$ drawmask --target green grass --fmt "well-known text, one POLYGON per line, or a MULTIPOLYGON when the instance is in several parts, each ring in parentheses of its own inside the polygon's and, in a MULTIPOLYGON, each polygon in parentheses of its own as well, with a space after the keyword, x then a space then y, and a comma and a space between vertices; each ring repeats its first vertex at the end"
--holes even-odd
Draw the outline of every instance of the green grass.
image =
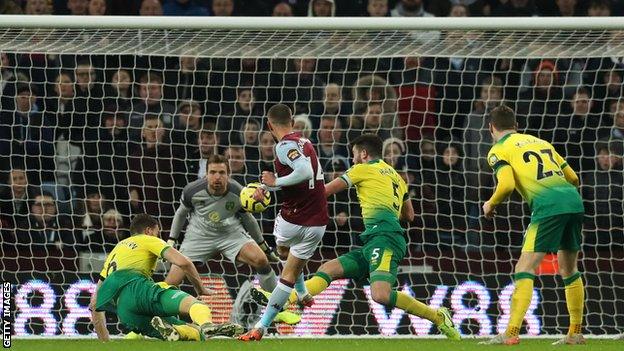
MULTIPOLYGON (((18 339, 13 341, 12 350, 59 351, 77 351, 84 350, 95 351, 102 350, 145 351, 168 350, 176 351, 211 350, 225 351, 234 350, 291 351, 367 351, 371 350, 394 351, 406 350, 415 351, 421 350, 446 351, 470 351, 474 350, 485 351, 494 350, 532 351, 559 350, 571 348, 565 346, 551 346, 552 339, 526 339, 516 346, 490 346, 478 345, 478 339, 466 339, 460 342, 434 339, 393 339, 389 338, 381 339, 296 339, 265 339, 259 342, 245 343, 235 340, 213 340, 202 342, 167 342, 155 340, 114 340, 108 343, 102 343, 96 340, 72 340, 62 339, 52 340, 48 339, 30 340, 18 339)), ((589 339, 587 345, 572 346, 571 350, 612 351, 624 349, 624 341, 596 339, 589 339)))

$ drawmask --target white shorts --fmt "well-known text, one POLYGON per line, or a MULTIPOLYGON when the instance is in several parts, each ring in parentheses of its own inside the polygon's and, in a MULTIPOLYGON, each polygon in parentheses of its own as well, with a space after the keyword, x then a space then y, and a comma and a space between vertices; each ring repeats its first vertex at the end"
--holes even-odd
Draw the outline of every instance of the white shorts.
POLYGON ((232 233, 225 235, 210 237, 189 235, 185 237, 180 247, 180 252, 189 258, 192 262, 205 262, 220 253, 230 261, 236 265, 236 259, 243 246, 250 242, 255 243, 255 241, 244 232, 232 233))
POLYGON ((319 245, 325 232, 326 226, 303 226, 287 222, 279 214, 275 220, 273 235, 274 234, 276 240, 276 244, 279 246, 289 247, 292 255, 302 260, 306 260, 313 256, 315 251, 319 245))

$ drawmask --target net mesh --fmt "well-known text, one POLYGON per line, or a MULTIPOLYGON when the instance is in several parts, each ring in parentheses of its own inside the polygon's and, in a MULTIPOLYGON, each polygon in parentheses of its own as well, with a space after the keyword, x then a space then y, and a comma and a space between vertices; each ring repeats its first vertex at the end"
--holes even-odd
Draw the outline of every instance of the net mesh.
MULTIPOLYGON (((581 268, 587 286, 586 331, 595 334, 617 333, 622 327, 624 287, 623 171, 624 107, 621 103, 624 48, 621 31, 336 31, 1 29, 0 169, 3 173, 1 197, 1 279, 15 284, 15 334, 73 335, 90 333, 88 300, 105 256, 119 240, 128 236, 127 227, 132 214, 147 212, 159 218, 166 238, 183 186, 205 174, 205 158, 217 152, 228 156, 233 178, 243 184, 258 180, 261 171, 273 169, 274 142, 265 125, 265 112, 276 103, 290 104, 296 114, 295 127, 314 142, 328 182, 351 166, 348 143, 363 132, 374 132, 384 139, 384 158, 406 178, 417 216, 407 230, 408 252, 399 269, 399 288, 434 307, 450 306, 464 334, 487 335, 503 330, 508 320, 512 272, 531 213, 516 194, 500 208, 495 221, 482 219, 480 208, 493 191, 494 178, 485 158, 492 143, 485 116, 492 107, 504 103, 516 109, 520 129, 548 140, 579 174, 586 210, 581 268)), ((296 327, 277 326, 281 334, 435 334, 432 324, 397 310, 389 311, 372 301, 367 282, 334 281, 315 307, 303 311, 303 323, 296 327)), ((542 266, 523 334, 565 333, 568 323, 562 281, 557 275, 557 260, 548 260, 542 266)), ((363 224, 354 189, 330 198, 331 222, 319 250, 305 270, 310 274, 322 263, 358 246, 363 224)), ((222 320, 227 314, 251 324, 259 308, 243 298, 251 271, 216 257, 200 268, 221 295, 212 305, 222 320)), ((277 208, 274 204, 258 218, 269 243, 277 208)), ((124 331, 111 315, 110 331, 124 331)), ((156 276, 162 276, 167 268, 161 265, 156 276)))

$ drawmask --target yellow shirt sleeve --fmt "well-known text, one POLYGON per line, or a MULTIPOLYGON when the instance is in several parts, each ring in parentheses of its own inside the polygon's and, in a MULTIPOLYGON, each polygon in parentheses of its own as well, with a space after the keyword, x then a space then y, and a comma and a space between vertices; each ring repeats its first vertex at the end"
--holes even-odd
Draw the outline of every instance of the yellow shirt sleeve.
POLYGON ((515 188, 515 180, 512 168, 510 167, 502 167, 496 176, 498 182, 494 193, 489 201, 494 205, 497 205, 503 201, 512 193, 515 188))
POLYGON ((496 174, 502 167, 510 165, 507 154, 506 150, 502 147, 495 145, 491 149, 488 155, 487 161, 488 163, 496 174))
POLYGON ((362 181, 365 177, 363 170, 363 164, 358 164, 353 166, 344 173, 341 177, 349 186, 352 186, 357 184, 362 181))
POLYGON ((170 247, 166 242, 159 238, 151 236, 146 236, 142 243, 148 251, 149 251, 158 257, 162 258, 163 256, 162 255, 166 249, 170 247))

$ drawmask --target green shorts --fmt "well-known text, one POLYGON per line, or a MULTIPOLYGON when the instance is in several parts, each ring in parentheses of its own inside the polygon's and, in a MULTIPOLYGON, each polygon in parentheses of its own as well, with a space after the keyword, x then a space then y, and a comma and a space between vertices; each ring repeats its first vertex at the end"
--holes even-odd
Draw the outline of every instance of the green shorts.
POLYGON ((368 237, 368 239, 361 248, 353 250, 339 257, 338 259, 344 271, 344 277, 356 280, 362 280, 368 277, 371 283, 378 281, 385 281, 392 285, 396 282, 398 266, 406 252, 406 243, 404 238, 401 233, 378 233, 368 237))
POLYGON ((161 338, 160 334, 150 325, 151 319, 155 316, 165 317, 164 319, 170 323, 176 325, 181 325, 186 323, 176 317, 179 313, 179 307, 182 300, 191 295, 176 288, 164 288, 158 285, 148 278, 133 281, 123 287, 117 300, 117 314, 121 323, 131 331, 155 338, 161 338))
POLYGON ((568 213, 566 214, 560 214, 531 221, 526 231, 522 248, 522 252, 539 252, 554 253, 559 250, 576 251, 580 251, 582 240, 582 226, 584 217, 584 213, 568 213))

